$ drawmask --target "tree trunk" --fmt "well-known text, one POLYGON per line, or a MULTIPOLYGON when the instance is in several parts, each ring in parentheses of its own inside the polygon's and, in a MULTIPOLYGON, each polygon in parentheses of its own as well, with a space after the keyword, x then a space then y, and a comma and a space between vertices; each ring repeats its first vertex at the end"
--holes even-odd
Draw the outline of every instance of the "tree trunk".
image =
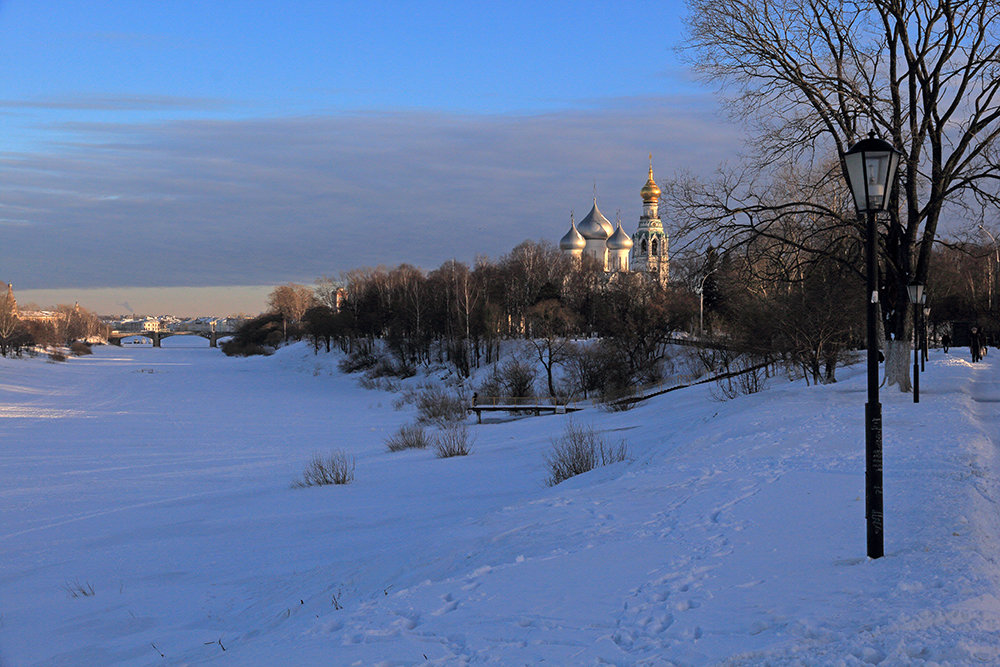
POLYGON ((885 340, 885 372, 888 385, 898 384, 900 392, 910 392, 912 388, 910 374, 910 342, 904 338, 903 340, 885 340))

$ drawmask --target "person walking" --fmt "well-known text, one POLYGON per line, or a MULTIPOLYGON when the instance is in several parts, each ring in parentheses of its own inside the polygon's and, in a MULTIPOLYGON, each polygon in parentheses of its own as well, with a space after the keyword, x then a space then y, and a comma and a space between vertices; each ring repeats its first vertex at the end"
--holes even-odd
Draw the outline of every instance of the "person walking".
POLYGON ((977 362, 981 360, 981 352, 983 343, 983 339, 977 327, 972 327, 970 335, 970 349, 973 363, 977 362))
POLYGON ((942 336, 941 341, 944 353, 947 354, 951 343, 951 339, 950 335, 946 333, 942 336))

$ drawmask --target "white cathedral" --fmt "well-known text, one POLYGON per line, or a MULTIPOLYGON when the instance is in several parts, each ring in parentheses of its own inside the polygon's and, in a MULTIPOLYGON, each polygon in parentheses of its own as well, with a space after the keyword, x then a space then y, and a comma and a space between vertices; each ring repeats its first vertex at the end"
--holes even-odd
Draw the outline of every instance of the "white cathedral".
POLYGON ((571 214, 571 228, 560 240, 560 249, 578 259, 585 256, 593 259, 608 273, 630 272, 646 274, 662 283, 667 283, 669 275, 668 237, 658 216, 658 202, 661 192, 653 177, 652 160, 651 155, 647 181, 641 190, 643 209, 636 232, 630 236, 625 232, 619 219, 615 228, 598 209, 595 195, 592 209, 577 226, 571 214))

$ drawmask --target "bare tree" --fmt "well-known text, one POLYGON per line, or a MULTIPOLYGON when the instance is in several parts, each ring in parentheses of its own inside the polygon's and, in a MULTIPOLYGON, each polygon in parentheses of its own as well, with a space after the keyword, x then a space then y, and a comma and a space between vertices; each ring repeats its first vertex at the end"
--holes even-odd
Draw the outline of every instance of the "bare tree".
POLYGON ((693 232, 719 231, 724 244, 759 236, 794 243, 808 253, 823 253, 813 240, 827 241, 833 234, 787 238, 780 223, 790 214, 806 211, 827 228, 860 239, 863 234, 846 199, 846 186, 840 185, 844 200, 830 199, 816 195, 842 181, 843 156, 849 146, 872 130, 903 151, 900 186, 879 231, 885 275, 880 299, 885 333, 906 340, 907 282, 927 282, 932 248, 943 212, 974 223, 982 220, 984 205, 997 205, 997 183, 1000 178, 1000 106, 996 97, 1000 89, 1000 7, 992 0, 822 0, 689 0, 690 56, 705 79, 720 82, 732 116, 749 124, 753 134, 742 169, 724 174, 713 189, 689 182, 669 188, 668 198, 692 214, 693 232), (778 174, 812 176, 792 179, 797 188, 776 201, 771 188, 778 174))
POLYGON ((341 303, 345 296, 344 286, 343 282, 328 276, 323 276, 317 280, 313 292, 317 302, 336 312, 340 309, 341 303))
POLYGON ((535 351, 539 361, 546 370, 549 396, 556 396, 553 378, 554 366, 567 360, 569 354, 572 350, 572 344, 568 335, 576 328, 577 315, 554 299, 547 299, 536 304, 527 311, 527 319, 530 330, 529 340, 535 351))
POLYGON ((300 322, 307 310, 316 304, 316 299, 313 290, 301 284, 288 283, 274 288, 268 298, 268 308, 273 312, 281 315, 284 321, 285 337, 287 339, 287 325, 300 322))
POLYGON ((670 338, 688 322, 697 309, 689 294, 665 287, 639 274, 618 274, 599 295, 598 316, 599 333, 606 338, 612 349, 625 360, 632 380, 643 382, 659 379, 660 363, 666 355, 670 338))
POLYGON ((11 345, 19 329, 20 324, 17 312, 16 302, 14 299, 12 290, 9 288, 0 292, 0 356, 6 356, 11 345))

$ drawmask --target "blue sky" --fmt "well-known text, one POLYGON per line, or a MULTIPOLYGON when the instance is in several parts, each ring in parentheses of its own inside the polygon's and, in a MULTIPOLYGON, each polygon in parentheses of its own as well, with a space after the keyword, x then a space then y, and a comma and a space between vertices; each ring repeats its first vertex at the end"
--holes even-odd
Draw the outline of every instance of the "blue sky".
MULTIPOLYGON (((684 2, 532 3, 160 2, 0 1, 0 180, 0 279, 58 301, 57 293, 100 295, 149 313, 167 307, 162 290, 140 305, 127 298, 129 288, 202 288, 304 282, 364 265, 412 263, 429 269, 452 257, 469 263, 478 255, 500 256, 525 238, 558 240, 572 210, 586 213, 596 180, 599 205, 610 215, 620 208, 627 228, 635 224, 648 151, 661 178, 679 169, 709 170, 732 150, 735 131, 721 119, 711 91, 693 80, 673 50, 683 36, 684 2)), ((254 306, 227 308, 224 300, 195 310, 247 310, 254 306)), ((92 307, 108 311, 106 299, 92 307)))

